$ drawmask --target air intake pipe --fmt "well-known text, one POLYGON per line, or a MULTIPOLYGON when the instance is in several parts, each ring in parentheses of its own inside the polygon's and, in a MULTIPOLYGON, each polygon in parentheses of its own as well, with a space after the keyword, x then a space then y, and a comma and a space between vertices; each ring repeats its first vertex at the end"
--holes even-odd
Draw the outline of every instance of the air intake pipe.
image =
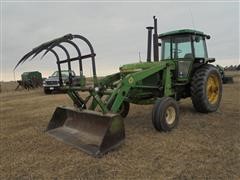
POLYGON ((154 21, 154 27, 153 42, 153 47, 154 61, 159 61, 159 45, 158 40, 157 25, 157 19, 154 15, 153 17, 154 21))

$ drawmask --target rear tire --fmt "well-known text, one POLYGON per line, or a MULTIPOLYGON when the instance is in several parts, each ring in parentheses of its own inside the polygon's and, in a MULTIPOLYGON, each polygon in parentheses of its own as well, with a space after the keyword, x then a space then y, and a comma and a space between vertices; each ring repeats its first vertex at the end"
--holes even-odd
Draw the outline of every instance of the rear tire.
POLYGON ((179 119, 179 107, 177 103, 174 98, 168 97, 163 97, 156 101, 156 102, 153 108, 152 117, 152 122, 154 126, 154 128, 158 131, 163 131, 165 132, 170 131, 177 126, 179 119))
POLYGON ((207 64, 199 68, 194 74, 191 83, 191 97, 194 108, 199 112, 205 113, 212 112, 216 111, 219 107, 222 95, 222 81, 221 76, 218 70, 215 66, 207 64))

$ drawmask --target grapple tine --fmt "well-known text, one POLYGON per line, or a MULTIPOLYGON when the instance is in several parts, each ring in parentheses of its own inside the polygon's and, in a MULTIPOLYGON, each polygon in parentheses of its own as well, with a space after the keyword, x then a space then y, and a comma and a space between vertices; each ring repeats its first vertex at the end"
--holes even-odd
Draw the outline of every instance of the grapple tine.
POLYGON ((73 35, 71 34, 67 34, 59 38, 54 39, 50 41, 44 43, 34 48, 29 52, 22 57, 14 68, 14 70, 21 64, 25 62, 27 59, 33 55, 33 58, 32 56, 31 60, 37 56, 41 51, 50 47, 53 45, 55 45, 61 43, 62 41, 69 40, 73 39, 73 35))
POLYGON ((55 47, 58 47, 62 49, 65 53, 68 59, 69 57, 70 59, 70 55, 67 49, 63 46, 64 45, 59 44, 66 41, 62 41, 59 43, 55 43, 53 44, 49 47, 48 47, 42 56, 41 59, 50 51, 55 47))
POLYGON ((43 54, 40 59, 43 59, 44 57, 49 51, 46 50, 43 54))
POLYGON ((26 54, 22 57, 14 68, 14 70, 23 62, 31 56, 32 56, 32 51, 26 54))
POLYGON ((44 50, 46 50, 46 51, 42 57, 41 58, 47 54, 45 53, 48 53, 50 49, 51 51, 52 47, 53 49, 55 45, 59 43, 60 39, 55 39, 57 40, 53 40, 49 42, 45 43, 38 47, 34 55, 31 59, 31 60, 37 56, 38 54, 44 50))
POLYGON ((62 49, 65 53, 67 57, 68 60, 70 57, 70 55, 68 51, 63 45, 59 44, 57 45, 56 46, 62 49))
POLYGON ((46 50, 42 56, 41 55, 41 59, 50 51, 55 47, 59 45, 62 41, 61 42, 58 38, 58 40, 53 42, 51 45, 44 49, 46 49, 46 50))
POLYGON ((41 59, 43 59, 45 55, 49 52, 50 52, 56 57, 57 61, 59 61, 59 57, 57 53, 55 53, 57 52, 52 49, 48 50, 47 52, 47 49, 41 57, 41 59))
POLYGON ((37 51, 36 51, 34 55, 31 57, 30 61, 34 59, 37 55, 43 51, 45 49, 41 49, 37 51))
POLYGON ((41 57, 41 59, 50 51, 54 48, 54 46, 50 46, 50 48, 49 46, 41 57))
POLYGON ((35 48, 31 51, 22 57, 22 58, 17 64, 14 69, 15 70, 19 65, 24 63, 27 59, 33 55, 35 55, 30 59, 32 59, 38 55, 41 51, 45 49, 45 46, 41 45, 42 46, 37 46, 39 47, 35 48))

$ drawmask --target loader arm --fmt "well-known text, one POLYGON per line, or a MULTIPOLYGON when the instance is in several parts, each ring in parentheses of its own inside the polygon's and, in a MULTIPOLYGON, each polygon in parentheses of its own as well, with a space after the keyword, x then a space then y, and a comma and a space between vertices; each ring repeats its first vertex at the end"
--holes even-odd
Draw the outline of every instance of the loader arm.
POLYGON ((118 112, 120 107, 124 100, 128 95, 130 89, 135 87, 137 82, 142 80, 158 72, 163 71, 163 80, 162 78, 164 89, 164 96, 170 96, 174 95, 172 88, 171 77, 172 79, 171 70, 175 70, 175 64, 172 62, 167 61, 163 61, 158 65, 152 67, 148 69, 133 73, 126 76, 121 82, 111 95, 108 101, 109 104, 114 98, 114 103, 113 103, 111 108, 111 112, 116 113, 118 112))

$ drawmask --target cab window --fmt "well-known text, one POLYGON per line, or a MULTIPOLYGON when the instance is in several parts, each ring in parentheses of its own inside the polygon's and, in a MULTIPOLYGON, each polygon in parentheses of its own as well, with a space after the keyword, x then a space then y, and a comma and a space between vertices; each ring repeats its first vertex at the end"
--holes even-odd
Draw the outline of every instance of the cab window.
POLYGON ((195 57, 198 58, 207 58, 207 55, 205 45, 205 41, 204 37, 199 36, 195 36, 194 39, 194 43, 195 57))
POLYGON ((193 56, 191 44, 191 40, 190 36, 178 36, 180 37, 176 37, 173 39, 172 54, 173 59, 183 59, 181 58, 188 59, 193 59, 193 56))
POLYGON ((162 58, 160 59, 171 59, 171 42, 170 38, 165 38, 163 39, 162 40, 162 58))

